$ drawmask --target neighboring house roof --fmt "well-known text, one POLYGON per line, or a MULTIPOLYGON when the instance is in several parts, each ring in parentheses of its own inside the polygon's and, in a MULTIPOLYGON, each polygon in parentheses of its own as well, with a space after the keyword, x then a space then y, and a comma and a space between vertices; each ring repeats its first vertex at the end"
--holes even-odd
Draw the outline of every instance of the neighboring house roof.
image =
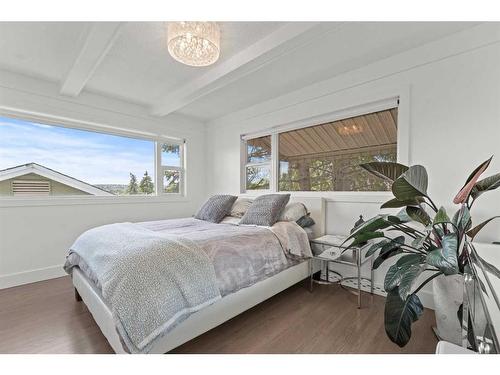
POLYGON ((113 194, 82 181, 56 171, 36 163, 31 163, 17 166, 5 169, 0 171, 0 181, 1 181, 33 173, 60 183, 93 195, 100 196, 113 196, 113 194))

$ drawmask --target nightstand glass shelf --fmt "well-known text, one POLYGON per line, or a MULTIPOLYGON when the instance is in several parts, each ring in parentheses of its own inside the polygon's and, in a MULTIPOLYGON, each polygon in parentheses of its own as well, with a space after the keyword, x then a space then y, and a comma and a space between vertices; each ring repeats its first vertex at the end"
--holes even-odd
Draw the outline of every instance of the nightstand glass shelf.
POLYGON ((358 308, 361 308, 361 290, 362 280, 367 280, 370 284, 370 291, 373 295, 373 256, 366 257, 366 253, 372 243, 370 242, 362 246, 353 247, 345 251, 346 245, 342 245, 347 236, 326 235, 310 241, 312 250, 314 254, 310 261, 310 269, 311 273, 310 280, 310 290, 313 291, 313 283, 322 284, 338 284, 342 287, 345 287, 342 283, 348 280, 357 280, 357 291, 344 288, 358 297, 358 308), (331 270, 329 266, 330 263, 342 264, 356 268, 357 276, 351 277, 343 277, 339 272, 331 270), (313 277, 314 266, 316 262, 320 262, 320 268, 325 276, 316 281, 313 277), (363 277, 361 274, 362 268, 366 263, 370 263, 370 278, 363 277), (330 274, 335 274, 335 279, 331 281, 330 274))

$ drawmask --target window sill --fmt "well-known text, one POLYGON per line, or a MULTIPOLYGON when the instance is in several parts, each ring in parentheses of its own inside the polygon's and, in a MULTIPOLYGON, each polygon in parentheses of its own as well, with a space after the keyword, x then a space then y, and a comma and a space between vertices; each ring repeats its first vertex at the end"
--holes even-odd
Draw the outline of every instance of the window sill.
POLYGON ((0 198, 0 208, 11 207, 51 206, 93 205, 124 204, 153 204, 189 202, 188 198, 178 194, 170 196, 163 195, 159 196, 117 196, 113 197, 107 196, 89 196, 83 197, 69 196, 65 197, 61 196, 53 197, 25 197, 21 198, 11 197, 4 197, 0 198))
POLYGON ((264 191, 248 191, 242 194, 249 197, 256 197, 260 195, 277 193, 286 194, 288 193, 295 197, 314 197, 323 198, 327 201, 331 202, 352 203, 379 203, 381 204, 393 198, 392 192, 388 191, 378 192, 348 192, 340 191, 336 192, 298 191, 286 192, 288 191, 272 192, 268 190, 264 191))

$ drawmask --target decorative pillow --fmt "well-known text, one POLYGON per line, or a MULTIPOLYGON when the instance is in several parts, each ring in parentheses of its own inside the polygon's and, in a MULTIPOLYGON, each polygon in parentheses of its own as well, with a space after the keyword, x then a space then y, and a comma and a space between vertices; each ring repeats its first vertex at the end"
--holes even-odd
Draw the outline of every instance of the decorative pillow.
POLYGON ((297 224, 303 228, 307 228, 312 226, 315 225, 315 221, 311 218, 309 213, 308 213, 296 221, 297 224))
POLYGON ((237 198, 236 196, 228 195, 214 195, 207 200, 202 206, 196 214, 195 217, 197 219, 203 220, 215 223, 219 223, 226 215, 228 215, 234 202, 237 198))
POLYGON ((239 224, 245 224, 267 226, 271 226, 278 221, 279 218, 282 211, 290 199, 290 194, 269 194, 260 196, 255 199, 242 218, 239 224))
POLYGON ((253 200, 248 198, 238 198, 234 203, 231 209, 230 216, 239 218, 243 217, 247 210, 250 206, 252 204, 253 200))
POLYGON ((287 204, 280 216, 279 221, 295 221, 295 222, 305 215, 307 215, 307 210, 304 204, 299 202, 293 202, 295 203, 291 203, 287 204))

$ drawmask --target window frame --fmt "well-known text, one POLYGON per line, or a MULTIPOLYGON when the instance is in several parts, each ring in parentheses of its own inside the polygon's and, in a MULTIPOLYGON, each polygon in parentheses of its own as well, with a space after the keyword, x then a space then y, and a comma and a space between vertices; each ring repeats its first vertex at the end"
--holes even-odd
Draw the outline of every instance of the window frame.
POLYGON ((155 188, 157 196, 179 196, 181 197, 185 195, 185 173, 186 169, 185 164, 185 141, 179 142, 181 141, 166 140, 164 139, 155 141, 155 157, 156 181, 155 188), (166 144, 179 146, 180 161, 179 166, 162 165, 162 144, 166 144), (173 170, 178 171, 179 173, 179 193, 168 193, 164 192, 164 172, 173 170))
POLYGON ((279 191, 279 134, 291 131, 310 127, 376 112, 398 107, 397 128, 396 159, 398 163, 409 164, 409 110, 408 106, 409 90, 403 90, 396 95, 390 95, 385 98, 367 102, 322 115, 302 119, 265 130, 241 135, 241 177, 240 193, 254 195, 261 193, 287 193, 310 197, 326 197, 333 201, 350 202, 357 203, 361 202, 372 203, 380 203, 391 197, 391 191, 279 191), (246 147, 247 140, 264 136, 271 136, 271 173, 270 190, 246 190, 246 163, 247 158, 246 147))
MULTIPOLYGON (((260 162, 248 162, 248 153, 247 140, 242 139, 243 155, 243 182, 243 188, 242 192, 257 192, 268 193, 274 191, 273 167, 275 158, 274 151, 274 139, 272 134, 269 134, 271 141, 271 156, 268 161, 260 162), (269 189, 247 189, 247 178, 246 171, 248 167, 259 167, 262 166, 268 166, 270 171, 269 189)), ((261 136, 250 138, 252 139, 261 137, 261 136)), ((261 135, 264 137, 269 135, 261 135)))
POLYGON ((154 203, 170 201, 175 202, 188 202, 186 191, 186 139, 166 136, 120 128, 57 117, 13 111, 0 108, 0 116, 30 122, 34 122, 64 128, 91 132, 153 142, 155 178, 155 193, 150 195, 141 194, 133 195, 100 196, 86 195, 67 195, 31 196, 0 196, 0 207, 37 206, 68 205, 121 203, 154 203), (161 165, 161 145, 166 143, 180 145, 180 167, 169 166, 165 169, 172 170, 180 170, 180 180, 179 193, 163 193, 163 177, 159 186, 158 180, 165 167, 161 165))

